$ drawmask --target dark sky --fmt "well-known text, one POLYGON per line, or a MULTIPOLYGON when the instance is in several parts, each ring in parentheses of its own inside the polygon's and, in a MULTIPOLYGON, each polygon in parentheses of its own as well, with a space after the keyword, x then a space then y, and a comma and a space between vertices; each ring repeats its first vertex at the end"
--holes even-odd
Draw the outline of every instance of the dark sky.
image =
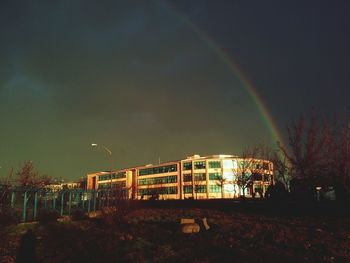
POLYGON ((41 173, 70 180, 79 178, 88 172, 109 169, 108 154, 101 148, 91 148, 91 143, 103 144, 113 151, 114 169, 148 163, 182 158, 190 154, 240 154, 244 147, 260 143, 273 144, 275 140, 270 134, 266 123, 241 80, 220 55, 223 50, 254 86, 257 93, 266 106, 283 136, 287 122, 293 118, 315 111, 321 115, 349 118, 350 112, 349 96, 350 92, 350 1, 225 1, 187 1, 0 1, 0 117, 1 121, 0 176, 5 176, 12 165, 16 170, 24 160, 31 160, 41 173))

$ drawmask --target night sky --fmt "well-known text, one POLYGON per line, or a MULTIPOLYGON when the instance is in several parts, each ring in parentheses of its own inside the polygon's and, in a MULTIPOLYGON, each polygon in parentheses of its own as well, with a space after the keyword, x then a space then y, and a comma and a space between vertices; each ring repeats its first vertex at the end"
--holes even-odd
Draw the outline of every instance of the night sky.
POLYGON ((286 124, 293 118, 313 112, 333 118, 348 118, 350 114, 350 1, 225 1, 85 1, 0 1, 0 117, 1 121, 0 176, 4 177, 13 165, 15 171, 24 160, 31 160, 40 173, 71 180, 77 179, 88 172, 111 169, 108 156, 102 147, 92 148, 91 143, 104 145, 113 151, 114 169, 151 163, 182 158, 191 154, 240 154, 244 147, 261 143, 273 145, 276 140, 269 131, 270 126, 255 103, 239 73, 231 68, 234 64, 249 82, 267 109, 282 136, 286 141, 286 124))

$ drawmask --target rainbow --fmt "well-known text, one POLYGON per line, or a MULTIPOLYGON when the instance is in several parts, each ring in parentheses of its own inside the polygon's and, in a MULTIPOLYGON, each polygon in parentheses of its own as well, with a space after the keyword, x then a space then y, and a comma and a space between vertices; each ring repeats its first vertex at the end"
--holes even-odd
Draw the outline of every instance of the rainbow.
POLYGON ((270 135, 274 142, 278 142, 283 146, 283 140, 278 128, 273 119, 267 107, 259 95, 251 81, 249 81, 230 56, 215 40, 210 37, 207 33, 200 29, 188 19, 181 14, 176 8, 166 1, 159 2, 159 4, 169 12, 174 15, 190 28, 199 38, 206 42, 209 47, 219 56, 223 63, 227 65, 232 72, 233 72, 247 92, 250 97, 257 108, 260 116, 269 132, 270 135))

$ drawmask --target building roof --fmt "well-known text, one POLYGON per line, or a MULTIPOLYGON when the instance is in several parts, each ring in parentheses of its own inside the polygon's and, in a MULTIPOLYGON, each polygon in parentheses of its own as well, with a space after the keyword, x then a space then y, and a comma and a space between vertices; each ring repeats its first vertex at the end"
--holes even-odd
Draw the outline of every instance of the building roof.
MULTIPOLYGON (((112 173, 134 169, 149 167, 155 167, 170 164, 177 162, 191 160, 197 159, 195 160, 202 159, 202 160, 209 159, 224 159, 235 158, 239 157, 235 155, 221 154, 211 155, 205 156, 201 156, 197 154, 195 154, 191 156, 188 156, 184 159, 180 159, 168 161, 157 164, 148 164, 140 165, 111 171, 114 172, 112 173)), ((100 171, 98 172, 88 173, 88 175, 101 175, 111 173, 108 171, 100 171)))

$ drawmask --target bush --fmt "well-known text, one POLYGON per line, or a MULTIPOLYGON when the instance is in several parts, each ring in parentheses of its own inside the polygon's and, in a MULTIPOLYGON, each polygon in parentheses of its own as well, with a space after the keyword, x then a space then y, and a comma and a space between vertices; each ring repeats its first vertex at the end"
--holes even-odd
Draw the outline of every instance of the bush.
POLYGON ((12 214, 8 211, 1 211, 0 214, 0 226, 9 226, 7 225, 15 224, 16 222, 16 221, 12 214))
POLYGON ((72 220, 83 220, 88 218, 88 217, 85 212, 85 211, 81 209, 77 209, 73 211, 71 215, 72 220))
POLYGON ((280 182, 276 182, 276 184, 274 185, 270 185, 267 190, 265 194, 265 197, 275 201, 285 201, 289 198, 289 194, 284 185, 280 182))
POLYGON ((38 220, 40 224, 48 224, 48 223, 57 221, 57 220, 60 216, 59 212, 56 210, 40 210, 38 216, 38 220))

